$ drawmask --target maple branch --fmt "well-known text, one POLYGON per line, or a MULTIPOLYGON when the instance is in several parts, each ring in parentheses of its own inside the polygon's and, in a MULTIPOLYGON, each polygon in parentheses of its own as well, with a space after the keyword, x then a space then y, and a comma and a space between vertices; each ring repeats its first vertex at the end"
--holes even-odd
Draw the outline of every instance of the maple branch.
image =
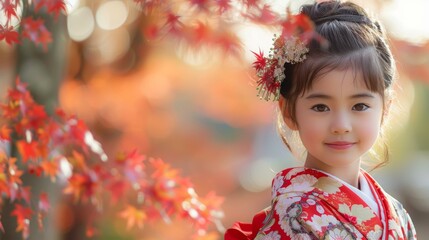
MULTIPOLYGON (((172 217, 181 217, 193 223, 198 233, 204 235, 210 224, 214 224, 222 232, 220 219, 223 215, 219 207, 223 199, 210 192, 206 197, 199 197, 196 193, 188 179, 181 176, 179 170, 175 169, 160 159, 149 159, 135 151, 128 153, 121 153, 114 157, 108 159, 101 146, 92 136, 84 122, 59 110, 52 116, 48 116, 43 107, 34 102, 24 83, 17 81, 16 87, 8 92, 8 98, 6 104, 0 104, 1 116, 8 122, 0 127, 0 141, 14 141, 15 153, 20 159, 8 156, 0 150, 0 177, 0 194, 3 199, 10 199, 12 216, 16 216, 17 231, 21 232, 24 239, 28 237, 30 232, 30 221, 33 215, 37 214, 41 217, 45 216, 49 208, 48 193, 40 194, 38 209, 30 206, 30 188, 22 178, 25 173, 39 177, 43 176, 55 182, 58 177, 66 180, 63 192, 72 196, 76 203, 83 203, 91 205, 96 209, 103 209, 105 199, 111 199, 110 205, 121 202, 119 216, 128 221, 127 228, 136 227, 141 228, 146 221, 160 219, 168 222, 172 217), (15 133, 16 139, 10 137, 15 133), (70 153, 67 149, 74 149, 70 153)), ((87 228, 92 229, 92 225, 87 228)))

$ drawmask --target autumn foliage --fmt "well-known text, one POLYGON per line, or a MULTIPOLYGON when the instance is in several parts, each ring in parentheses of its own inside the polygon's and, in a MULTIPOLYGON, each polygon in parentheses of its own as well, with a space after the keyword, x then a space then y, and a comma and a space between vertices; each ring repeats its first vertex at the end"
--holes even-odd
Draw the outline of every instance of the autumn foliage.
MULTIPOLYGON (((219 207, 223 200, 212 193, 203 198, 197 195, 189 179, 182 177, 179 170, 175 169, 160 159, 149 158, 135 151, 123 152, 111 157, 105 154, 99 142, 94 139, 84 122, 59 110, 52 116, 48 115, 43 107, 35 102, 23 83, 18 80, 14 89, 9 89, 6 100, 1 106, 1 119, 4 124, 0 126, 0 153, 0 207, 8 201, 13 203, 12 217, 16 219, 17 226, 16 231, 21 232, 24 239, 29 237, 30 224, 37 224, 42 227, 44 218, 50 210, 49 194, 44 192, 37 196, 31 196, 31 188, 22 178, 28 174, 37 177, 50 179, 53 183, 62 185, 64 194, 72 196, 74 202, 92 205, 101 213, 102 209, 119 205, 118 216, 123 219, 127 228, 141 228, 148 222, 160 219, 167 221, 171 218, 178 217, 186 219, 194 225, 198 236, 206 235, 209 225, 215 222, 219 226, 222 213, 219 207), (16 149, 15 154, 10 155, 9 149, 16 149), (30 220, 37 219, 37 223, 30 220)), ((66 2, 62 0, 37 0, 29 1, 1 0, 0 6, 6 17, 6 21, 0 24, 0 39, 11 45, 26 39, 46 49, 53 38, 43 19, 31 16, 21 17, 20 9, 29 10, 36 12, 43 11, 56 17, 64 11, 66 2)), ((94 226, 89 225, 86 232, 89 237, 95 234, 94 226)), ((0 219, 7 217, 0 212, 0 219)), ((4 231, 3 226, 0 221, 0 230, 4 231)), ((96 219, 95 215, 87 218, 96 219)))
MULTIPOLYGON (((35 214, 41 220, 49 210, 49 197, 47 193, 43 193, 38 196, 31 196, 29 187, 22 182, 23 173, 31 174, 38 177, 47 177, 53 182, 63 183, 64 193, 72 196, 74 201, 94 205, 95 209, 101 209, 113 206, 119 203, 121 208, 117 215, 125 220, 127 228, 137 227, 141 228, 147 222, 158 219, 166 219, 176 216, 187 219, 194 224, 199 233, 203 235, 211 223, 220 221, 222 214, 219 208, 222 199, 211 193, 204 198, 198 197, 189 180, 181 176, 179 171, 160 159, 149 159, 135 151, 121 153, 111 158, 107 157, 98 142, 94 139, 84 123, 75 117, 67 116, 62 110, 57 110, 54 116, 48 116, 41 105, 36 104, 26 89, 25 84, 18 81, 14 89, 9 90, 6 102, 1 105, 1 115, 8 122, 1 127, 0 141, 15 144, 20 157, 20 161, 13 157, 9 157, 4 149, 0 149, 0 183, 1 203, 7 200, 15 203, 12 213, 17 222, 17 231, 21 231, 24 238, 28 237, 30 220, 35 214), (31 205, 36 197, 38 202, 37 206, 31 205), (107 204, 105 199, 111 199, 107 204)), ((38 222, 43 225, 43 220, 38 222)), ((87 228, 92 229, 93 225, 87 228)))
POLYGON ((150 1, 142 0, 133 0, 144 14, 149 17, 143 34, 149 39, 163 39, 165 36, 176 41, 182 41, 195 51, 203 47, 207 47, 212 50, 216 49, 236 57, 240 57, 242 50, 241 42, 233 28, 237 23, 241 23, 245 21, 257 24, 275 27, 281 26, 281 19, 278 13, 272 10, 271 6, 260 0, 218 0, 214 1, 206 0, 189 0, 183 1, 161 0, 150 1))

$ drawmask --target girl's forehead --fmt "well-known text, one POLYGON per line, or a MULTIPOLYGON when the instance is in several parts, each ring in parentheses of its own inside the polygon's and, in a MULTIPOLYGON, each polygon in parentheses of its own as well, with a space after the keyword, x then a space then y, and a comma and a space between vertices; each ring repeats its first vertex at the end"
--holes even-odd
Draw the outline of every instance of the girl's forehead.
POLYGON ((316 88, 324 88, 333 89, 333 90, 347 86, 359 89, 368 89, 361 70, 349 67, 344 69, 340 68, 332 69, 325 71, 321 72, 315 77, 310 86, 309 90, 316 88))

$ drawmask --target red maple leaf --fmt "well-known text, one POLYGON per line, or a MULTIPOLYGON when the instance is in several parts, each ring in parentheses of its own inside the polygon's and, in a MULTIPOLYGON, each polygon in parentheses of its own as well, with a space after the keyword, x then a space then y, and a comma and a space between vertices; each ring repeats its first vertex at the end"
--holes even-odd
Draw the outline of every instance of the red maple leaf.
POLYGON ((17 219, 17 231, 22 231, 23 237, 25 239, 27 239, 29 235, 29 225, 31 217, 31 216, 33 212, 30 207, 24 207, 23 205, 19 204, 15 204, 15 207, 11 214, 11 215, 16 217, 17 219))
POLYGON ((277 22, 278 18, 278 14, 273 11, 272 10, 270 5, 266 4, 262 7, 263 8, 259 7, 253 8, 251 12, 242 14, 243 16, 248 18, 252 21, 258 24, 269 25, 271 25, 277 22))
POLYGON ((37 44, 41 44, 46 51, 47 47, 47 43, 48 44, 53 41, 52 40, 51 34, 47 29, 44 23, 44 19, 34 19, 32 16, 24 18, 21 22, 22 26, 23 24, 23 28, 22 37, 27 38, 33 42, 37 44))
POLYGON ((38 143, 33 141, 32 142, 28 142, 23 140, 20 140, 16 142, 18 149, 18 150, 22 157, 24 163, 28 161, 30 159, 34 159, 40 156, 40 152, 38 147, 38 143))
POLYGON ((35 4, 35 10, 38 11, 43 8, 46 7, 48 13, 54 14, 55 18, 57 18, 61 11, 66 11, 65 1, 63 0, 34 0, 35 4))
POLYGON ((286 20, 282 22, 282 36, 284 37, 288 37, 294 35, 300 37, 301 40, 305 42, 309 40, 310 38, 314 37, 314 24, 308 16, 302 13, 294 15, 293 15, 288 11, 289 16, 286 20))
POLYGON ((97 185, 97 180, 92 177, 88 174, 85 174, 75 173, 68 179, 69 183, 68 185, 63 191, 67 194, 71 194, 74 196, 74 200, 77 201, 81 200, 86 201, 91 198, 92 198, 95 192, 95 189, 97 185))
POLYGON ((40 177, 42 175, 43 169, 41 166, 30 166, 28 167, 28 171, 30 174, 34 174, 35 176, 40 177))
POLYGON ((9 166, 8 167, 9 178, 8 180, 9 184, 13 185, 16 184, 21 185, 22 183, 21 177, 23 173, 23 172, 21 169, 20 171, 17 165, 16 167, 16 163, 17 159, 15 158, 10 158, 8 161, 9 166))
POLYGON ((10 140, 10 135, 11 131, 8 127, 7 125, 3 125, 0 130, 0 141, 3 140, 10 140))
POLYGON ((81 120, 73 117, 68 120, 66 124, 67 128, 69 128, 69 134, 68 132, 70 139, 71 139, 81 146, 86 150, 87 146, 85 142, 85 135, 88 131, 88 129, 85 123, 81 120))
POLYGON ((127 221, 127 229, 129 229, 136 225, 139 227, 137 228, 142 228, 143 226, 143 224, 146 219, 146 214, 142 211, 131 205, 127 205, 119 214, 119 216, 127 221))
POLYGON ((61 126, 57 123, 48 118, 45 121, 41 122, 43 125, 42 124, 38 125, 37 132, 37 136, 40 142, 42 142, 42 145, 46 145, 51 141, 60 143, 61 139, 62 140, 60 132, 60 128, 61 126))
POLYGON ((16 15, 16 10, 18 2, 19 1, 15 1, 15 3, 11 3, 11 0, 3 0, 1 4, 1 8, 0 10, 3 10, 4 14, 5 14, 8 21, 10 21, 12 17, 18 18, 17 13, 16 15))
POLYGON ((39 202, 38 207, 40 211, 48 212, 47 211, 49 210, 50 206, 50 205, 47 193, 44 192, 40 194, 39 198, 39 202))
POLYGON ((166 15, 166 21, 164 25, 167 29, 167 32, 172 34, 175 35, 180 35, 184 25, 179 19, 180 19, 180 16, 175 14, 171 12, 168 12, 166 15))
POLYGON ((9 102, 6 104, 0 104, 0 107, 2 111, 2 117, 5 119, 10 120, 14 119, 18 116, 19 112, 18 105, 19 107, 19 102, 9 102))
POLYGON ((66 121, 66 119, 67 115, 64 110, 60 108, 56 108, 55 111, 56 116, 59 117, 60 120, 62 121, 66 121))
POLYGON ((40 32, 38 40, 36 43, 38 43, 42 45, 44 50, 46 51, 47 49, 47 45, 52 42, 52 37, 50 32, 44 26, 40 32))
POLYGON ((17 31, 11 26, 3 27, 1 24, 0 26, 0 41, 5 40, 8 44, 19 43, 19 35, 17 31))
POLYGON ((55 178, 57 174, 59 169, 58 162, 52 161, 43 161, 40 165, 42 168, 46 176, 49 176, 51 179, 51 181, 55 181, 55 178))
POLYGON ((63 0, 50 0, 46 2, 50 3, 48 5, 48 11, 49 13, 53 13, 55 16, 57 18, 61 11, 66 11, 65 1, 63 0))
POLYGON ((178 170, 172 168, 169 164, 164 162, 163 160, 158 158, 158 159, 151 158, 150 161, 151 165, 153 166, 155 170, 153 174, 152 175, 153 178, 166 177, 175 177, 179 174, 178 170))
POLYGON ((36 104, 31 104, 33 105, 28 106, 27 110, 25 113, 26 117, 30 118, 28 123, 29 125, 28 127, 31 129, 37 129, 40 127, 44 126, 48 121, 48 114, 47 116, 45 109, 44 111, 44 106, 36 104))

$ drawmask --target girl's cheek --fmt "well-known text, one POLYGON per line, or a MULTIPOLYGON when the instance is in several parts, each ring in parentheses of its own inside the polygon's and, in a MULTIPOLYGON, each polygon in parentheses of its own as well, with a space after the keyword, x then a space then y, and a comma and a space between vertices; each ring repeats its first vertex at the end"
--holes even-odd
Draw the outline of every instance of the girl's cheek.
POLYGON ((379 135, 380 128, 379 125, 375 124, 370 124, 372 125, 363 126, 363 128, 361 130, 362 133, 364 138, 371 141, 375 142, 379 135))

